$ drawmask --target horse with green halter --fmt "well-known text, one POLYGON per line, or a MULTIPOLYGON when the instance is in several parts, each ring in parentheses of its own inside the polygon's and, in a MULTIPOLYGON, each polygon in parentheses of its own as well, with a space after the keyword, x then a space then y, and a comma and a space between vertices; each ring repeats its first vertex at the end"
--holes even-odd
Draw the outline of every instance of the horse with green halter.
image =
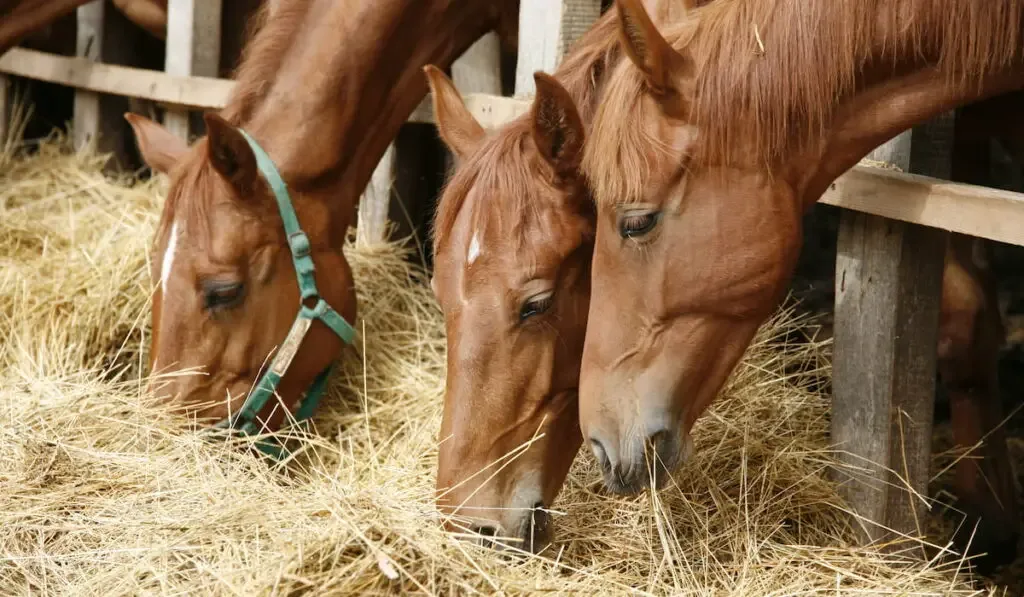
MULTIPOLYGON (((310 254, 310 245, 308 237, 301 227, 285 183, 269 155, 247 132, 239 129, 254 153, 259 170, 273 192, 284 228, 298 283, 301 303, 299 311, 289 332, 267 369, 259 379, 240 410, 215 425, 214 429, 231 429, 246 435, 258 434, 258 425, 256 418, 276 391, 314 320, 320 320, 346 344, 352 344, 356 333, 354 328, 320 296, 315 280, 315 266, 310 254)), ((329 365, 315 378, 302 399, 294 419, 301 422, 310 418, 321 402, 331 370, 329 365)), ((283 446, 258 441, 257 446, 264 454, 280 459, 285 453, 283 446)))

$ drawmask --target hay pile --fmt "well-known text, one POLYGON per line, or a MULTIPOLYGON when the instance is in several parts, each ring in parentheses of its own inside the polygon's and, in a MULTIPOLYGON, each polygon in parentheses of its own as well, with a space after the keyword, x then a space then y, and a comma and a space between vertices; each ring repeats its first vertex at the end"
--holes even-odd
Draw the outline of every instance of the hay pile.
POLYGON ((98 174, 102 158, 71 153, 60 137, 38 146, 38 156, 0 156, 0 539, 0 594, 134 595, 139 594, 390 594, 409 591, 437 594, 555 592, 733 595, 850 594, 974 595, 959 564, 924 563, 909 552, 887 555, 852 547, 852 526, 826 476, 827 401, 811 385, 828 367, 826 346, 786 343, 798 323, 787 310, 766 327, 722 398, 697 428, 697 458, 676 475, 675 485, 656 496, 625 499, 603 495, 591 456, 580 457, 556 506, 557 541, 546 558, 513 561, 440 532, 431 500, 443 384, 445 348, 441 316, 420 271, 408 265, 398 245, 347 248, 357 274, 364 341, 336 378, 332 398, 316 420, 317 433, 295 460, 278 469, 251 453, 203 440, 142 394, 138 373, 147 342, 149 277, 146 251, 156 223, 162 182, 114 181, 98 174))

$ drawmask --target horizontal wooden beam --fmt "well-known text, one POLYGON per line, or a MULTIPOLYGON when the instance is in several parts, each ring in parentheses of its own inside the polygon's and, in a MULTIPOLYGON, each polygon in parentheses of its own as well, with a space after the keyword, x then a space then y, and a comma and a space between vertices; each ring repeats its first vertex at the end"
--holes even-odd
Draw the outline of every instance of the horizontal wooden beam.
MULTIPOLYGON (((0 73, 60 84, 82 90, 151 100, 165 106, 216 110, 224 107, 235 85, 234 81, 210 77, 170 75, 160 71, 108 65, 76 57, 67 57, 21 48, 15 48, 0 57, 0 73)), ((497 128, 527 111, 530 105, 530 101, 483 94, 467 94, 464 99, 470 111, 485 128, 497 128)), ((410 115, 409 122, 434 123, 431 99, 426 98, 410 115)))
MULTIPOLYGON (((496 129, 519 117, 529 111, 531 104, 528 100, 478 93, 468 93, 462 95, 466 106, 477 121, 486 129, 496 129)), ((429 96, 414 110, 408 122, 428 123, 433 124, 435 121, 432 103, 429 96)))
MULTIPOLYGON (((861 212, 1003 242, 1024 246, 1024 194, 965 184, 867 166, 856 166, 836 180, 821 198, 819 202, 861 212)), ((66 57, 15 47, 0 58, 0 73, 56 83, 94 92, 148 99, 164 105, 188 107, 198 109, 219 109, 224 106, 234 86, 234 81, 207 77, 169 75, 158 71, 107 65, 73 57, 66 57)), ((471 93, 464 96, 468 109, 485 128, 494 129, 527 112, 530 106, 529 100, 471 93)), ((426 98, 410 115, 409 122, 434 123, 434 118, 430 98, 426 98)))
POLYGON ((65 85, 83 90, 152 100, 160 104, 201 109, 218 109, 224 106, 234 86, 234 81, 205 77, 168 75, 160 71, 102 64, 79 57, 67 57, 21 48, 15 48, 0 57, 0 72, 32 79, 65 85))
POLYGON ((935 178, 866 166, 855 166, 835 181, 819 201, 842 208, 983 238, 1024 246, 1024 194, 968 184, 955 183, 935 178))

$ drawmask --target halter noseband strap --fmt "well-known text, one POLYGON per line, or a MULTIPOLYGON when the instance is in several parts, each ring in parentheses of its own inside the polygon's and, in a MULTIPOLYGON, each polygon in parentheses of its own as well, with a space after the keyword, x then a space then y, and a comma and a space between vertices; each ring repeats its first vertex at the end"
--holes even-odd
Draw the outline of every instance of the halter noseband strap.
MULTIPOLYGON (((313 321, 320 320, 346 344, 352 344, 356 333, 354 328, 319 295, 314 276, 315 267, 310 254, 310 241, 300 225, 286 185, 270 157, 248 133, 239 129, 255 155, 258 168, 273 192, 283 224, 295 271, 300 293, 300 310, 287 336, 266 370, 250 393, 240 410, 215 426, 219 428, 231 428, 250 435, 258 432, 256 417, 275 393, 281 380, 286 373, 313 321)), ((324 392, 331 367, 330 365, 315 378, 301 402, 295 417, 298 422, 308 419, 317 408, 324 392)), ((281 456, 281 448, 260 442, 259 446, 262 451, 276 457, 281 456)))

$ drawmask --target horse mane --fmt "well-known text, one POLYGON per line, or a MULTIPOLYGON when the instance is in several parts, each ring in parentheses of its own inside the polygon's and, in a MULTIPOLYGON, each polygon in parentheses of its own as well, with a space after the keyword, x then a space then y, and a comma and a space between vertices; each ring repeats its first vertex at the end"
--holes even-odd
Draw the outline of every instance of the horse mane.
POLYGON ((520 224, 524 222, 522 215, 538 209, 545 194, 541 190, 551 182, 545 179, 544 185, 538 185, 536 164, 541 159, 534 148, 529 123, 515 123, 490 139, 461 165, 448 184, 438 206, 433 229, 434 251, 436 255, 448 238, 471 190, 477 188, 481 205, 500 200, 502 205, 476 210, 473 228, 485 228, 492 224, 506 229, 511 224, 513 236, 518 239, 522 237, 520 224), (503 214, 515 214, 510 223, 505 221, 503 214))
POLYGON ((225 119, 237 126, 250 119, 270 89, 289 49, 293 45, 301 24, 308 14, 312 0, 264 0, 251 18, 247 27, 248 32, 238 64, 232 77, 236 82, 222 114, 225 119))
MULTIPOLYGON (((436 254, 447 238, 472 189, 479 185, 483 200, 499 196, 503 202, 500 209, 485 209, 477 212, 477 218, 501 218, 503 214, 514 214, 511 225, 520 246, 525 242, 525 215, 537 210, 546 194, 542 191, 553 189, 554 182, 547 177, 539 186, 537 172, 549 171, 536 149, 532 137, 532 116, 528 112, 505 125, 490 136, 479 149, 461 163, 450 177, 437 208, 433 228, 433 247, 436 254)), ((617 35, 618 19, 616 12, 610 9, 577 41, 553 74, 573 99, 585 128, 593 121, 597 106, 597 97, 608 68, 618 59, 620 52, 617 35)), ((488 221, 478 221, 477 226, 486 227, 488 221)), ((499 221, 500 226, 507 223, 499 221)))
MULTIPOLYGON (((1024 40, 1024 1, 1006 0, 712 0, 682 20, 664 28, 663 35, 673 47, 693 58, 696 68, 689 121, 697 128, 700 137, 692 155, 687 156, 691 165, 731 162, 739 157, 754 157, 771 169, 795 148, 804 147, 828 126, 843 98, 854 92, 864 71, 890 64, 893 72, 908 67, 897 60, 908 55, 936 64, 954 84, 965 85, 980 81, 985 75, 1021 59, 1024 40)), ((584 170, 598 200, 638 201, 659 160, 680 158, 648 132, 662 113, 641 101, 648 91, 641 71, 625 59, 610 74, 584 158, 584 170)))

